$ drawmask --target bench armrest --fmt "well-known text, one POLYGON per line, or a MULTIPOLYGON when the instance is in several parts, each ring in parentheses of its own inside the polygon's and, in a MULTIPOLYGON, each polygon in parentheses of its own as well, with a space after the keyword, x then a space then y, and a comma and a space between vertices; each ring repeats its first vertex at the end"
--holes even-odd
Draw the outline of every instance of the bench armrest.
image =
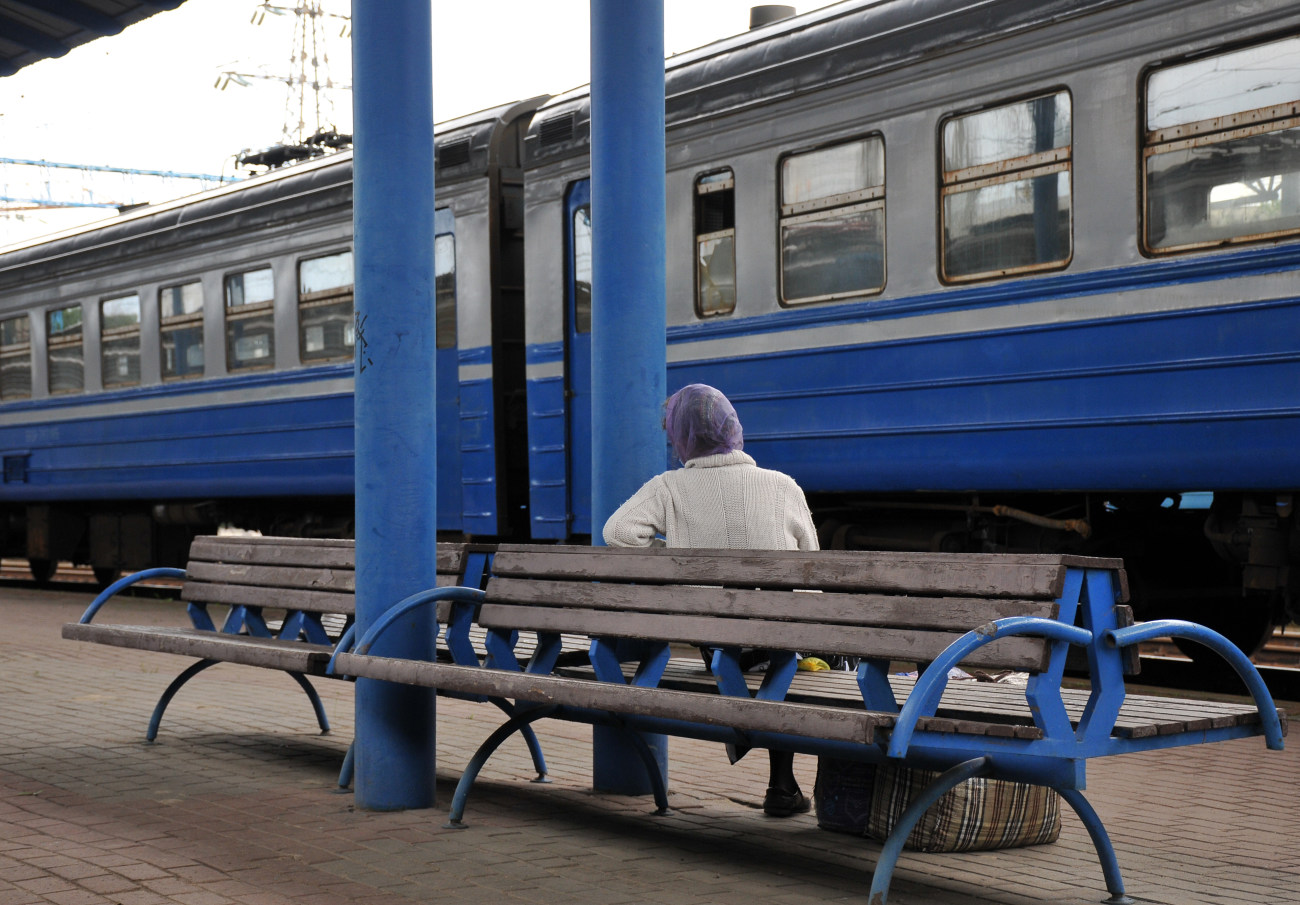
MULTIPOLYGON (((451 600, 470 603, 478 603, 484 599, 486 593, 477 589, 462 587, 441 587, 421 591, 404 599, 383 614, 355 644, 357 654, 366 654, 382 633, 401 617, 412 610, 443 600, 451 600)), ((355 624, 340 639, 326 669, 326 675, 335 675, 335 660, 339 653, 345 653, 353 646, 355 624)))
POLYGON ((1017 616, 996 620, 971 631, 954 641, 934 660, 919 678, 897 718, 890 736, 888 756, 898 758, 905 756, 919 719, 933 714, 947 684, 950 670, 972 652, 1000 638, 1022 635, 1038 635, 1052 640, 1086 646, 1094 642, 1093 635, 1088 630, 1046 618, 1017 616))
POLYGON ((127 576, 113 583, 98 595, 85 611, 79 621, 82 625, 90 623, 100 608, 112 597, 122 590, 142 580, 164 577, 168 578, 185 579, 187 574, 185 570, 176 568, 159 567, 140 571, 127 576))
POLYGON ((1256 667, 1238 647, 1219 633, 1205 626, 1187 621, 1167 619, 1152 621, 1104 632, 1102 636, 1103 643, 1117 649, 1126 647, 1159 637, 1181 637, 1198 642, 1223 657, 1244 682, 1259 711, 1267 747, 1274 750, 1283 750, 1283 732, 1274 701, 1256 667))

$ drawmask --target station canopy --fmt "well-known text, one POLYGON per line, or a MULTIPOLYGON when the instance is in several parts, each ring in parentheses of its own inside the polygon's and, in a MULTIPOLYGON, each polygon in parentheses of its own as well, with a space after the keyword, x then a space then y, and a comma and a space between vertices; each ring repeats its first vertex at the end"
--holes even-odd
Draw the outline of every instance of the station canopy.
POLYGON ((0 77, 11 75, 26 66, 44 59, 61 57, 73 48, 98 38, 120 33, 126 27, 160 12, 178 8, 185 0, 0 0, 0 77))

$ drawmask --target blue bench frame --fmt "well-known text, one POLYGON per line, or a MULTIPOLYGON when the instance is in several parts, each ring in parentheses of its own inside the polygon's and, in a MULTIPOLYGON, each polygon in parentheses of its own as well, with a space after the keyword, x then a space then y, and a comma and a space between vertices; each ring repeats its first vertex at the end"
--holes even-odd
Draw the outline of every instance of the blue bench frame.
MULTIPOLYGON (((335 643, 329 636, 315 611, 289 609, 278 629, 273 629, 263 616, 263 606, 233 605, 219 629, 207 609, 207 603, 186 601, 186 609, 192 631, 220 636, 243 636, 285 639, 329 647, 332 653, 340 643, 346 647, 355 633, 355 624, 349 625, 335 643)), ((113 583, 98 595, 80 617, 78 624, 90 625, 102 608, 118 594, 140 582, 160 579, 187 580, 188 573, 186 569, 159 567, 133 573, 113 583)), ((228 661, 217 656, 201 657, 174 678, 160 696, 151 714, 145 739, 151 743, 156 740, 164 714, 171 701, 185 684, 209 667, 228 661)), ((488 550, 466 550, 458 579, 462 584, 481 585, 490 568, 491 554, 488 550)), ((307 696, 322 734, 331 731, 324 705, 305 672, 285 669, 307 696)), ((544 783, 550 782, 542 749, 531 728, 526 727, 523 736, 538 775, 533 782, 544 783)), ((340 770, 338 784, 343 790, 351 785, 354 769, 355 742, 349 747, 340 770)), ((462 660, 476 657, 473 646, 466 637, 458 653, 462 660)), ((321 668, 310 674, 333 678, 348 678, 327 674, 322 657, 321 668)), ((513 715, 513 706, 503 699, 495 702, 509 715, 513 715)))
MULTIPOLYGON (((1047 786, 1059 792, 1084 822, 1098 855, 1111 903, 1128 903, 1115 851, 1101 819, 1082 794, 1086 781, 1086 763, 1091 758, 1264 735, 1268 749, 1282 750, 1286 724, 1254 665, 1229 640, 1204 626, 1174 619, 1122 626, 1116 617, 1121 578, 1116 570, 1069 567, 1056 619, 1010 617, 978 626, 951 644, 922 674, 901 708, 887 680, 887 661, 863 660, 857 674, 864 709, 882 715, 882 737, 867 744, 759 731, 745 733, 747 744, 872 763, 895 763, 943 771, 937 780, 907 808, 885 843, 874 870, 869 902, 883 905, 903 843, 924 812, 946 792, 970 777, 984 776, 1047 786), (1140 737, 1116 735, 1116 720, 1125 699, 1125 649, 1161 635, 1197 641, 1222 656, 1247 686, 1259 720, 1238 725, 1140 737), (978 736, 926 728, 926 718, 934 717, 952 668, 995 639, 1019 635, 1038 636, 1052 642, 1048 667, 1030 677, 1025 694, 1041 737, 978 736), (1084 650, 1093 684, 1078 725, 1073 723, 1060 693, 1070 646, 1084 650)), ((367 666, 387 659, 372 653, 387 628, 411 609, 438 604, 448 615, 443 632, 455 664, 414 664, 422 677, 403 680, 397 660, 398 674, 388 667, 382 678, 459 690, 461 697, 488 699, 481 691, 513 686, 517 695, 511 717, 484 742, 464 770, 451 805, 448 826, 459 827, 470 788, 483 764, 505 739, 541 718, 560 718, 623 728, 635 743, 638 730, 733 743, 739 736, 731 727, 638 713, 634 706, 615 712, 564 705, 564 683, 585 681, 553 675, 560 636, 539 632, 536 652, 525 667, 512 656, 518 632, 488 631, 488 661, 480 663, 467 639, 483 590, 445 587, 412 595, 388 612, 355 643, 356 654, 349 653, 353 638, 342 638, 326 672, 365 676, 367 666)), ((672 693, 657 687, 669 659, 668 641, 645 641, 635 677, 628 683, 620 663, 631 659, 627 643, 596 637, 589 654, 598 682, 645 690, 639 701, 672 693)), ((751 697, 738 663, 738 649, 717 650, 712 666, 720 696, 751 697)), ((794 655, 775 658, 754 698, 782 703, 795 671, 794 655)), ((666 789, 654 758, 642 742, 640 749, 660 812, 667 809, 666 789)))

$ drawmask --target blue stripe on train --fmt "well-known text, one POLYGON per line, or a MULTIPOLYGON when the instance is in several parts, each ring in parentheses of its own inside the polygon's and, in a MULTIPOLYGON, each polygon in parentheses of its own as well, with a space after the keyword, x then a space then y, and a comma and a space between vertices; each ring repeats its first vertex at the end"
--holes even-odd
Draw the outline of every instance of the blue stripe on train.
MULTIPOLYGON (((694 381, 716 384, 734 400, 745 427, 746 447, 762 465, 789 472, 810 491, 1153 490, 1295 489, 1300 479, 1300 299, 1286 298, 1245 304, 885 342, 712 359, 670 365, 669 390, 694 381)), ((543 497, 534 495, 534 524, 557 524, 557 508, 539 508, 543 497)), ((564 433, 553 431, 545 453, 552 456, 564 433)), ((591 526, 574 522, 571 531, 584 534, 591 526)), ((563 499, 559 487, 547 499, 563 499)))
MULTIPOLYGON (((495 417, 492 378, 485 377, 460 381, 459 449, 461 506, 463 514, 463 531, 489 536, 496 534, 498 527, 496 457, 494 434, 495 417)), ((490 346, 475 349, 461 350, 461 365, 492 365, 490 346)))
MULTIPOLYGON (((42 399, 6 404, 0 417, 0 456, 21 466, 5 472, 0 502, 127 499, 143 500, 273 496, 351 496, 354 490, 354 413, 350 363, 42 399), (31 419, 29 423, 4 423, 5 418, 31 419)), ((438 531, 462 531, 461 453, 457 349, 437 351, 440 436, 438 446, 438 531)))

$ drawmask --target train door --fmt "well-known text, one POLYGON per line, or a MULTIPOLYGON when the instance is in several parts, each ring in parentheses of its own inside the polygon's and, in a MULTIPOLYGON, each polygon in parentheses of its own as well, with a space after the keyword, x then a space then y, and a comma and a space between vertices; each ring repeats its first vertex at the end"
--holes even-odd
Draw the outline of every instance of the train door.
POLYGON ((591 534, 591 303, 592 251, 590 180, 582 180, 570 186, 566 203, 567 222, 566 231, 566 352, 567 442, 569 450, 570 534, 591 534))
POLYGON ((456 315, 457 304, 455 218, 450 208, 435 209, 435 238, 434 242, 436 342, 435 365, 436 370, 437 478, 437 531, 463 531, 461 473, 461 417, 459 401, 459 356, 456 315))

